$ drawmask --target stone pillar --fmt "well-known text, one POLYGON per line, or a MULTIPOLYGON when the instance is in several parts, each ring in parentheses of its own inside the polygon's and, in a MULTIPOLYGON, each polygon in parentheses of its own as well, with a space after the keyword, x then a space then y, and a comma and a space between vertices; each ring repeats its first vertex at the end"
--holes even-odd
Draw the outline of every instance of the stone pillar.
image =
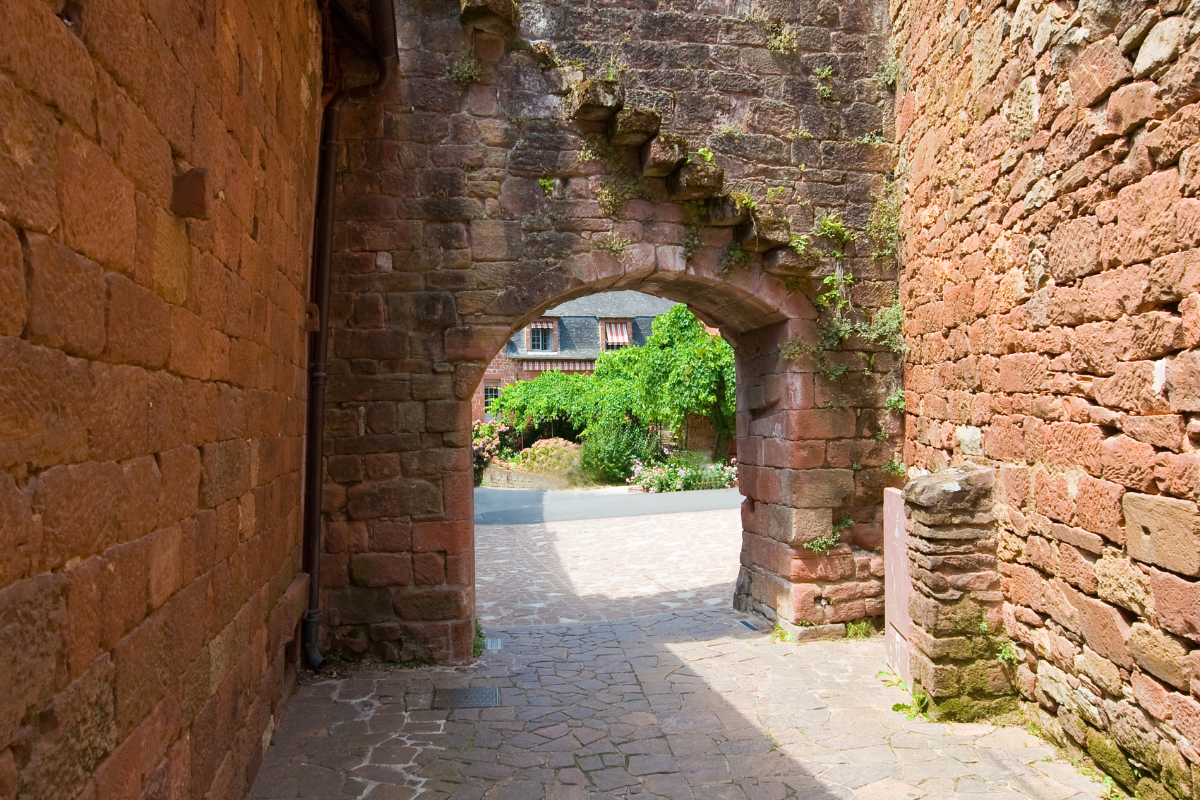
POLYGON ((995 475, 994 468, 968 465, 913 480, 904 489, 913 590, 909 600, 912 624, 909 634, 914 695, 927 694, 930 700, 928 712, 933 718, 957 721, 974 721, 1011 709, 1015 703, 1010 671, 1000 656, 1009 642, 1003 629, 1001 583, 997 563, 998 534, 993 513, 992 491, 995 475))

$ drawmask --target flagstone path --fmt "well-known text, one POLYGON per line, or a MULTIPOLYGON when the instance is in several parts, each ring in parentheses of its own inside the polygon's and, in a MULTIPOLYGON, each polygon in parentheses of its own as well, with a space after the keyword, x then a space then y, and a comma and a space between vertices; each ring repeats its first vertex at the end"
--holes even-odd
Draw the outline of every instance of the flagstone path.
POLYGON ((471 667, 361 670, 333 679, 314 679, 299 688, 265 756, 251 797, 277 799, 462 800, 638 800, 653 798, 700 800, 968 800, 1101 798, 1102 787, 1053 757, 1052 750, 1023 729, 910 721, 890 707, 909 698, 880 679, 884 658, 882 639, 792 644, 771 641, 768 631, 749 631, 737 623, 751 618, 728 609, 738 548, 718 570, 716 551, 727 548, 737 520, 709 521, 673 514, 674 518, 602 520, 603 526, 574 523, 478 528, 480 587, 486 633, 503 643, 471 667), (499 708, 432 710, 435 688, 499 687, 499 708), (672 557, 687 558, 706 576, 680 585, 662 577, 676 568, 659 555, 662 541, 672 541, 672 557), (576 617, 591 620, 549 625, 512 623, 576 617), (673 603, 668 613, 619 618, 619 613, 663 609, 673 603), (511 583, 526 592, 504 599, 511 583))

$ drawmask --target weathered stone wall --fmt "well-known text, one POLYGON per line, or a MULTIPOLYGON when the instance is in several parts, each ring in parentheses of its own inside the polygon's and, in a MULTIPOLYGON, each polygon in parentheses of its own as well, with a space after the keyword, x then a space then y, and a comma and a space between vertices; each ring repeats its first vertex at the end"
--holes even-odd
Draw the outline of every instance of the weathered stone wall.
MULTIPOLYGON (((856 361, 854 377, 839 384, 815 382, 813 364, 781 358, 784 342, 817 340, 817 316, 804 267, 785 250, 790 234, 808 234, 815 218, 837 211, 855 228, 864 225, 891 151, 867 135, 886 127, 891 99, 875 76, 884 13, 866 2, 767 3, 753 13, 734 2, 521 3, 519 31, 505 30, 504 2, 468 2, 466 34, 456 6, 400 3, 400 78, 379 102, 347 106, 338 214, 325 488, 328 529, 322 579, 333 647, 395 658, 424 651, 440 659, 469 659, 474 608, 470 436, 471 399, 488 363, 512 332, 554 304, 591 292, 630 287, 684 302, 733 342, 738 357, 741 484, 747 497, 741 604, 793 621, 852 619, 880 612, 879 508, 888 443, 873 438, 887 415, 880 410, 894 360, 856 361), (633 129, 611 131, 605 118, 622 92, 625 106, 657 113, 662 133, 651 131, 654 114, 632 115, 633 129), (762 226, 747 230, 747 208, 730 202, 705 205, 704 195, 735 190, 757 200, 762 226), (801 546, 847 516, 835 553, 820 557, 801 546), (647 130, 652 143, 646 155, 629 144, 647 130), (782 54, 768 48, 772 33, 786 38, 782 54), (586 76, 592 93, 574 90, 586 76)), ((895 292, 892 272, 850 250, 863 305, 886 305, 895 292)))
POLYGON ((0 798, 150 797, 241 798, 252 776, 291 679, 285 649, 304 603, 304 579, 297 578, 303 373, 302 330, 321 71, 319 22, 315 3, 4 0, 0 5, 0 642, 0 798), (208 169, 203 190, 174 192, 173 179, 193 168, 208 169))
POLYGON ((897 112, 901 177, 906 181, 902 297, 908 316, 907 463, 932 469, 965 459, 995 463, 1008 632, 1026 649, 1019 676, 1020 690, 1056 715, 1063 730, 1127 787, 1137 781, 1125 758, 1139 762, 1142 796, 1192 796, 1191 766, 1200 761, 1200 707, 1192 664, 1200 632, 1200 520, 1195 502, 1200 498, 1200 269, 1197 252, 1200 61, 1196 3, 1019 1, 1006 3, 893 3, 895 40, 902 67, 897 112))

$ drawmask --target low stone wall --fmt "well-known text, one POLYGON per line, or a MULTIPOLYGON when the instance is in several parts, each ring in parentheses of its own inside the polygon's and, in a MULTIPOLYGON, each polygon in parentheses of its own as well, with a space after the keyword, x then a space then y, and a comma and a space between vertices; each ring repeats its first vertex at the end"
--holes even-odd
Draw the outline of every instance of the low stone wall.
POLYGON ((908 599, 912 623, 908 634, 912 649, 910 666, 916 694, 923 690, 930 698, 929 712, 934 718, 961 721, 979 720, 1014 707, 1010 670, 1000 657, 1007 642, 1003 627, 1001 581, 996 556, 998 541, 992 498, 995 469, 967 466, 916 479, 904 488, 908 534, 910 570, 913 591, 908 599))
POLYGON ((490 488, 531 489, 546 489, 553 490, 570 488, 570 484, 567 478, 560 476, 538 474, 510 469, 491 463, 486 469, 483 480, 483 485, 490 488))

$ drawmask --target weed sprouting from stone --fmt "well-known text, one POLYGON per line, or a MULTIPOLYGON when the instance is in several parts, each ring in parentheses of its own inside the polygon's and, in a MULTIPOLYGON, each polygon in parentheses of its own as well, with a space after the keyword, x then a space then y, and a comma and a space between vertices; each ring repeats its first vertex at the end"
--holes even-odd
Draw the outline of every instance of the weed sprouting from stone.
POLYGON ((873 194, 874 201, 866 230, 867 234, 873 244, 872 259, 893 259, 898 254, 899 244, 900 204, 901 198, 894 181, 888 180, 879 194, 873 194))
POLYGON ((881 130, 875 130, 857 137, 854 141, 859 144, 875 146, 881 145, 887 141, 881 130))
POLYGON ((890 411, 900 411, 902 412, 906 410, 906 399, 903 389, 896 389, 887 396, 884 403, 884 407, 890 411))
POLYGON ((738 269, 743 269, 749 267, 752 262, 752 258, 750 253, 744 249, 740 243, 736 241, 730 244, 722 260, 723 273, 727 275, 733 270, 738 269))
POLYGON ((829 99, 833 96, 832 79, 833 70, 832 66, 827 65, 816 69, 812 72, 816 80, 816 87, 818 95, 823 99, 829 99))
POLYGON ((704 202, 699 200, 690 200, 683 203, 683 213, 684 231, 683 244, 686 262, 690 262, 694 255, 701 245, 701 239, 700 235, 704 211, 704 202))
POLYGON ((475 624, 475 631, 472 648, 474 658, 479 658, 483 653, 485 646, 485 640, 483 628, 480 622, 476 619, 475 624))
POLYGON ((799 46, 797 34, 791 26, 781 21, 767 22, 766 28, 768 49, 775 54, 784 56, 795 54, 799 46))
POLYGON ((448 69, 448 75, 451 80, 464 86, 482 82, 486 77, 487 72, 485 63, 474 49, 466 48, 460 52, 448 69))
POLYGON ((847 623, 845 639, 856 640, 868 639, 873 635, 875 631, 874 627, 869 620, 861 620, 847 623))
POLYGON ((816 538, 803 544, 805 548, 818 555, 827 555, 840 543, 840 537, 835 533, 831 533, 816 538))
POLYGON ((632 244, 632 240, 624 238, 616 234, 612 234, 598 239, 600 249, 604 250, 610 253, 620 261, 624 258, 627 248, 632 244))
POLYGON ((881 470, 886 474, 898 477, 903 477, 907 476, 907 468, 903 462, 897 455, 893 454, 890 460, 882 466, 881 470))

